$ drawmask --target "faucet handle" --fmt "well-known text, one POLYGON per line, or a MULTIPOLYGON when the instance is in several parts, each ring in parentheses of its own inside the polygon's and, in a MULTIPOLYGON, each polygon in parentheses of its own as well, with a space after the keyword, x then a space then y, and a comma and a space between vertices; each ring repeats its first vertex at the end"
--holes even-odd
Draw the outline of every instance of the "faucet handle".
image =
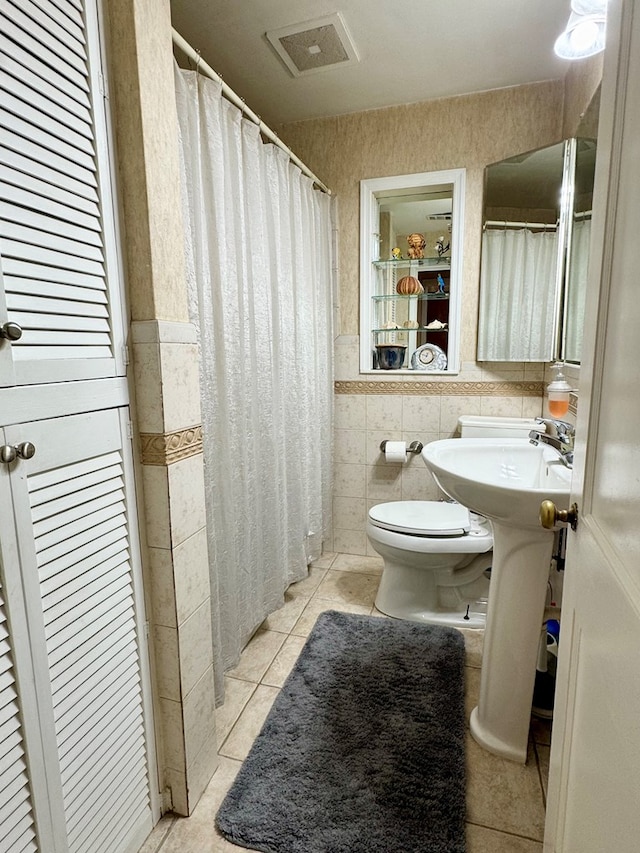
POLYGON ((568 422, 562 420, 550 418, 537 417, 535 423, 544 424, 546 428, 551 427, 550 434, 555 435, 563 444, 572 445, 575 435, 575 426, 568 422))

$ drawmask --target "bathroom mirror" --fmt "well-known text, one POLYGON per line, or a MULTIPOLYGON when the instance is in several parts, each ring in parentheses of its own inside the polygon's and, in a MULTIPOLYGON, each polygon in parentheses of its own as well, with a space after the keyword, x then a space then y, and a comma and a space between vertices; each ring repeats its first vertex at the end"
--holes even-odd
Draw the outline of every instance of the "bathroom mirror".
POLYGON ((592 136, 574 138, 550 147, 525 153, 486 168, 481 268, 478 360, 536 362, 563 361, 579 365, 581 352, 595 166, 598 102, 595 98, 578 131, 592 136))
POLYGON ((392 371, 419 375, 458 372, 461 293, 463 221, 465 170, 459 169, 365 180, 361 182, 360 281, 360 373, 392 371))

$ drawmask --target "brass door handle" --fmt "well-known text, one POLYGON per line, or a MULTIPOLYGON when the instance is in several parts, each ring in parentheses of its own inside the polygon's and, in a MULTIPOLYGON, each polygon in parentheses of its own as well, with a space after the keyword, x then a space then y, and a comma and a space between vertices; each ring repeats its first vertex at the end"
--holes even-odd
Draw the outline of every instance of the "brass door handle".
POLYGON ((539 516, 541 525, 544 529, 552 529, 560 522, 569 524, 573 530, 576 530, 578 521, 578 507, 576 503, 572 504, 569 510, 558 510, 554 502, 550 500, 546 500, 541 503, 539 516))

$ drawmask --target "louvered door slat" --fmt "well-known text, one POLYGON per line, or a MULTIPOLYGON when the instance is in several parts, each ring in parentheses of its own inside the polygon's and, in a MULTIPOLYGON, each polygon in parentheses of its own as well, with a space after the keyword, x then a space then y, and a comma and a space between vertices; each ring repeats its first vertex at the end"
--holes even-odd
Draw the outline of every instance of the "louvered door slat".
POLYGON ((68 591, 60 591, 59 595, 53 594, 43 601, 47 611, 45 624, 49 627, 65 626, 71 613, 74 619, 87 603, 87 609, 90 610, 96 597, 102 598, 102 594, 111 595, 118 589, 122 588, 119 584, 127 574, 127 564, 113 567, 108 575, 101 575, 98 569, 87 578, 83 575, 81 579, 76 578, 68 591), (87 602, 91 602, 90 606, 87 602))
POLYGON ((10 311, 19 312, 24 315, 37 311, 39 315, 58 315, 63 313, 73 316, 84 316, 94 318, 108 318, 108 311, 106 305, 102 302, 95 304, 89 301, 85 302, 80 302, 67 299, 62 300, 58 298, 40 298, 35 295, 31 297, 24 294, 9 294, 7 305, 10 311))
POLYGON ((109 456, 104 456, 99 460, 100 468, 93 469, 90 464, 94 459, 81 466, 74 466, 70 476, 64 482, 42 477, 30 491, 35 521, 41 520, 84 502, 97 494, 104 494, 104 489, 112 489, 120 480, 123 472, 117 453, 109 456))
POLYGON ((7 36, 7 40, 16 44, 19 48, 23 48, 29 63, 29 57, 34 56, 39 64, 51 69, 54 74, 52 81, 60 79, 67 80, 71 87, 89 92, 90 89, 84 69, 80 70, 64 62, 50 45, 53 40, 49 39, 45 42, 39 40, 29 27, 28 18, 20 17, 25 26, 24 28, 5 15, 6 10, 3 6, 0 18, 3 33, 7 36))
POLYGON ((56 470, 44 471, 29 479, 28 486, 32 508, 39 507, 44 503, 66 494, 71 494, 79 488, 83 488, 95 481, 100 482, 111 477, 113 469, 122 474, 121 455, 117 450, 67 465, 63 471, 56 470), (72 487, 66 484, 73 482, 72 487), (105 473, 106 469, 112 470, 105 473))
POLYGON ((78 711, 82 710, 85 718, 91 717, 100 710, 105 695, 110 695, 124 693, 131 683, 137 683, 137 663, 133 654, 123 660, 112 661, 107 658, 104 662, 104 671, 101 679, 95 675, 83 685, 83 689, 81 707, 75 704, 75 698, 63 697, 56 705, 55 711, 58 728, 61 739, 67 726, 74 724, 80 715, 78 711))
MULTIPOLYGON (((102 690, 95 682, 90 689, 85 690, 83 707, 85 711, 81 716, 73 713, 73 707, 66 708, 68 712, 59 716, 58 748, 61 761, 76 744, 88 744, 91 740, 94 720, 99 722, 102 716, 108 715, 114 719, 119 719, 126 709, 136 704, 136 696, 140 690, 139 682, 134 678, 136 664, 135 660, 129 660, 129 667, 114 670, 114 675, 105 681, 105 686, 114 688, 107 691, 102 690), (125 687, 119 687, 117 681, 123 674, 127 680, 125 687)), ((63 701, 68 697, 61 693, 61 700, 63 701)))
POLYGON ((90 186, 96 186, 94 158, 83 150, 87 148, 86 140, 78 134, 64 128, 56 121, 36 112, 25 106, 23 110, 31 120, 22 119, 13 112, 8 111, 11 106, 16 111, 16 99, 3 90, 0 96, 7 112, 2 116, 5 129, 3 142, 7 147, 17 151, 23 151, 37 161, 56 169, 62 176, 57 182, 64 186, 63 176, 67 174, 77 180, 90 186))
MULTIPOLYGON (((6 239, 6 245, 12 245, 11 241, 19 241, 41 250, 54 249, 58 257, 63 253, 74 256, 84 262, 84 258, 96 262, 95 273, 101 270, 104 257, 99 240, 97 245, 67 237, 41 230, 37 227, 38 223, 36 217, 30 217, 23 220, 29 223, 24 225, 8 220, 0 220, 0 236, 6 239)), ((23 248, 17 256, 25 258, 29 258, 29 251, 23 248)), ((95 234, 87 231, 87 235, 91 235, 92 243, 95 241, 95 234)), ((13 251, 19 251, 15 247, 13 251)))
MULTIPOLYGON (((139 741, 143 723, 140 708, 126 707, 121 709, 117 716, 113 714, 109 717, 98 720, 94 726, 91 738, 91 744, 89 749, 84 741, 76 741, 61 759, 60 765, 64 781, 68 771, 75 766, 80 766, 77 762, 82 761, 81 770, 68 773, 73 780, 73 787, 82 786, 88 775, 95 776, 97 768, 104 767, 103 756, 113 738, 119 736, 121 740, 126 736, 131 736, 134 742, 139 741)), ((79 805, 73 804, 76 811, 79 805)), ((69 791, 74 790, 70 786, 69 791)))
POLYGON ((110 627, 110 632, 98 637, 96 642, 90 642, 86 644, 85 653, 82 658, 68 660, 64 669, 57 668, 56 673, 52 672, 52 684, 60 698, 76 690, 78 685, 100 665, 100 661, 105 654, 116 655, 128 645, 132 626, 130 619, 123 619, 120 623, 110 627))
MULTIPOLYGON (((38 81, 42 81, 43 91, 48 92, 53 88, 60 98, 60 102, 66 111, 82 116, 86 115, 91 106, 88 94, 89 89, 85 75, 72 71, 70 75, 65 76, 59 72, 51 62, 46 63, 46 50, 41 58, 38 54, 37 44, 29 36, 0 16, 3 26, 0 36, 0 52, 6 57, 13 59, 20 68, 29 69, 38 81), (36 44, 35 51, 28 51, 29 44, 36 44), (75 111, 80 107, 80 112, 75 111)), ((30 75, 24 78, 26 82, 33 79, 30 75)))
POLYGON ((20 7, 11 0, 5 0, 3 7, 3 15, 25 33, 31 34, 36 42, 35 50, 36 55, 41 55, 42 49, 48 49, 57 59, 59 63, 53 67, 69 68, 74 69, 82 74, 85 70, 85 57, 81 44, 67 37, 64 28, 58 27, 28 0, 20 0, 20 7))
POLYGON ((90 542, 73 552, 64 554, 40 567, 39 574, 42 583, 49 581, 55 583, 55 577, 63 572, 72 569, 75 565, 90 566, 95 556, 105 553, 109 556, 127 547, 122 535, 122 528, 117 527, 110 530, 103 530, 97 540, 90 542))
POLYGON ((58 500, 39 508, 39 518, 34 521, 34 533, 37 538, 52 530, 55 526, 57 517, 64 519, 64 523, 76 520, 95 508, 100 509, 115 502, 124 500, 124 492, 120 489, 114 489, 115 482, 108 480, 84 491, 79 494, 74 494, 65 499, 58 500))
POLYGON ((59 562, 57 569, 51 568, 57 564, 50 563, 47 567, 47 575, 41 574, 41 587, 43 595, 47 595, 68 582, 78 570, 79 565, 83 571, 90 571, 104 563, 108 563, 112 560, 126 560, 128 554, 127 541, 121 537, 107 544, 80 560, 67 561, 65 567, 61 568, 59 562))
POLYGON ((7 125, 15 134, 27 136, 31 131, 31 137, 41 145, 56 139, 54 150, 64 156, 71 156, 75 152, 80 165, 90 169, 93 164, 93 139, 90 128, 70 117, 63 123, 55 113, 55 105, 16 81, 10 76, 0 72, 0 91, 4 108, 15 115, 10 122, 7 115, 7 125))
POLYGON ((78 209, 78 197, 62 190, 4 167, 0 167, 0 196, 20 209, 31 210, 49 217, 100 233, 100 223, 97 213, 97 205, 87 204, 92 213, 78 209), (54 198, 54 194, 59 198, 54 198))
POLYGON ((32 263, 46 265, 61 265, 70 270, 83 274, 98 276, 103 275, 103 267, 101 263, 79 256, 42 248, 38 245, 3 238, 0 242, 0 246, 3 254, 7 259, 20 258, 32 263))
MULTIPOLYGON (((84 853, 88 848, 94 853, 111 853, 113 846, 113 827, 105 813, 105 805, 128 804, 139 789, 141 777, 131 771, 139 764, 141 756, 138 750, 124 765, 114 765, 111 779, 101 780, 101 786, 96 785, 95 801, 89 805, 85 812, 80 814, 80 819, 69 836, 71 850, 84 853), (116 785, 120 789, 117 799, 113 790, 116 785)), ((140 810, 148 808, 142 801, 140 810)))
POLYGON ((52 560, 74 553, 78 549, 88 546, 93 548, 92 544, 106 534, 117 531, 120 536, 124 535, 124 523, 121 517, 111 517, 93 527, 90 533, 85 530, 54 545, 38 554, 39 566, 45 566, 52 560))
POLYGON ((0 37, 0 52, 2 52, 0 80, 4 81, 3 86, 9 92, 31 103, 44 113, 57 120, 61 126, 66 126, 88 139, 93 141, 92 120, 88 101, 83 105, 67 94, 69 88, 68 83, 63 92, 49 81, 50 74, 46 77, 38 76, 32 69, 30 60, 29 65, 20 64, 16 59, 3 52, 2 47, 4 40, 0 37))
POLYGON ((74 637, 79 649, 85 643, 90 644, 97 638, 101 637, 104 630, 110 630, 112 624, 121 617, 125 619, 132 619, 134 615, 134 610, 129 599, 125 597, 116 602, 110 602, 111 612, 99 615, 92 619, 91 623, 78 627, 75 634, 71 631, 65 635, 61 634, 55 636, 49 642, 49 659, 52 671, 56 672, 56 667, 63 668, 67 665, 73 664, 77 657, 69 651, 70 645, 73 649, 74 637))
MULTIPOLYGON (((22 300, 32 298, 36 300, 40 298, 44 300, 58 300, 72 306, 75 311, 75 305, 82 305, 89 314, 100 316, 108 312, 106 295, 103 291, 46 281, 39 281, 11 276, 5 276, 5 282, 8 286, 7 300, 17 309, 24 308, 25 304, 22 300)), ((43 311, 47 306, 47 302, 43 301, 43 311)))
POLYGON ((35 830, 23 738, 20 708, 18 704, 12 653, 8 639, 10 635, 8 627, 4 596, 0 597, 0 626, 3 637, 0 665, 2 670, 2 678, 0 682, 0 705, 2 709, 2 719, 0 730, 0 851, 12 851, 20 849, 35 849, 35 830))
POLYGON ((3 229, 3 233, 14 239, 21 240, 25 239, 24 232, 17 230, 27 228, 32 229, 33 233, 26 233, 29 243, 33 237, 39 237, 39 244, 65 251, 75 250, 77 244, 86 246, 91 252, 91 256, 97 259, 103 260, 102 243, 102 237, 97 228, 86 228, 48 214, 43 214, 6 201, 0 201, 0 221, 7 223, 3 229))
MULTIPOLYGON (((48 153, 46 149, 26 141, 19 145, 19 137, 3 134, 0 147, 0 161, 5 167, 24 174, 29 177, 48 183, 52 186, 52 195, 64 191, 73 192, 78 198, 78 205, 89 205, 98 203, 98 194, 95 186, 82 180, 78 180, 69 173, 64 171, 66 161, 62 158, 57 158, 56 162, 61 168, 53 168, 54 155, 48 153), (11 142, 16 147, 9 147, 11 142)), ((82 173, 81 178, 86 174, 82 173)))
MULTIPOLYGON (((19 311, 14 311, 11 316, 20 325, 24 332, 28 331, 33 332, 38 330, 47 331, 52 330, 84 334, 89 333, 101 333, 105 334, 104 343, 109 344, 109 324, 107 319, 98 317, 71 315, 64 314, 38 313, 19 311)), ((68 344, 72 345, 74 340, 70 337, 68 344)), ((47 308, 52 307, 47 304, 47 308)), ((35 342, 35 337, 31 339, 35 342)))
POLYGON ((64 545, 66 554, 70 550, 75 548, 76 543, 82 543, 89 540, 84 538, 76 539, 76 536, 83 537, 86 532, 111 519, 116 518, 121 519, 125 501, 121 500, 123 492, 119 489, 120 501, 101 501, 87 507, 86 513, 71 517, 67 512, 62 515, 63 528, 53 526, 53 519, 48 526, 49 530, 35 536, 37 547, 44 553, 50 554, 50 549, 57 545, 64 545))
POLYGON ((82 15, 72 6, 64 0, 55 0, 55 3, 50 0, 30 0, 31 5, 36 6, 58 25, 57 31, 73 38, 85 45, 86 41, 84 34, 84 26, 82 15))
POLYGON ((137 784, 135 769, 142 757, 140 752, 141 728, 130 730, 125 729, 120 738, 123 749, 124 762, 119 764, 116 755, 112 756, 108 762, 104 762, 92 780, 91 786, 85 785, 80 796, 71 787, 68 792, 73 795, 73 806, 69 811, 68 821, 70 840, 74 837, 74 829, 78 835, 86 825, 90 827, 99 813, 104 814, 104 798, 108 798, 114 787, 119 781, 126 789, 135 788, 137 784))
MULTIPOLYGON (((84 834, 79 838, 78 849, 89 849, 97 853, 110 853, 114 849, 121 849, 124 843, 125 833, 120 827, 109 826, 108 820, 101 820, 92 832, 86 829, 84 834)), ((135 795, 135 788, 131 787, 131 796, 126 802, 125 808, 121 809, 119 813, 125 826, 135 824, 138 815, 144 812, 145 806, 144 800, 135 795)))

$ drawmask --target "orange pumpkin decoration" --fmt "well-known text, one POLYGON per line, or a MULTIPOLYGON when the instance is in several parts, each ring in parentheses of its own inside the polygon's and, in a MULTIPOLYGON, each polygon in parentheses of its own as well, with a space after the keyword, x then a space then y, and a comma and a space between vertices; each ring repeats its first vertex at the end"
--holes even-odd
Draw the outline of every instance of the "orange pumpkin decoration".
POLYGON ((405 276, 398 281, 396 287, 397 293, 401 295, 418 295, 424 292, 423 286, 419 280, 412 276, 405 276))

